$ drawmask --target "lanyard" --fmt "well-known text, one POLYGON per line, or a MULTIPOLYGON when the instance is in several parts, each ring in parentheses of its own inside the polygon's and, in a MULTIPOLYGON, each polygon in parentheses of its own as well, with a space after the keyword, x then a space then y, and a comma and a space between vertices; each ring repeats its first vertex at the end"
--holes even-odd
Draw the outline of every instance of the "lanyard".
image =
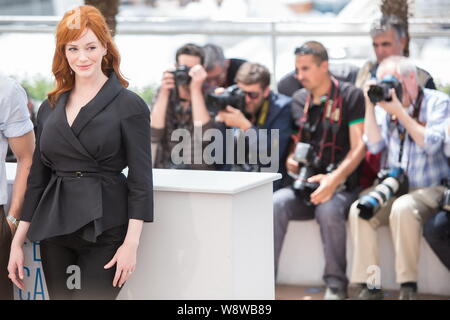
MULTIPOLYGON (((332 147, 332 162, 334 165, 336 149, 343 149, 340 147, 336 146, 337 133, 342 121, 342 97, 339 93, 339 83, 336 79, 332 77, 332 85, 325 101, 320 105, 323 107, 322 114, 322 118, 317 121, 312 127, 316 127, 321 119, 322 120, 323 128, 323 133, 320 145, 320 149, 318 155, 318 159, 321 159, 323 155, 323 151, 325 147, 332 147), (331 143, 325 143, 330 127, 332 130, 333 138, 331 143), (333 96, 333 100, 329 98, 333 96)), ((310 93, 306 100, 303 114, 300 120, 300 128, 297 135, 293 136, 294 142, 302 141, 303 130, 305 129, 305 125, 308 123, 309 113, 312 98, 310 93)))
MULTIPOLYGON (((399 137, 400 143, 399 158, 398 160, 400 167, 404 150, 404 144, 406 139, 409 138, 408 134, 405 128, 399 124, 399 123, 398 119, 395 119, 394 121, 399 137)), ((419 88, 419 91, 418 96, 414 105, 413 118, 415 121, 419 122, 419 119, 421 108, 422 103, 424 95, 422 88, 419 88)), ((406 170, 408 167, 409 163, 409 159, 407 159, 407 165, 406 170)))
POLYGON ((260 126, 264 125, 264 124, 266 120, 269 109, 269 105, 270 105, 269 101, 266 99, 263 103, 260 114, 259 113, 257 124, 260 126))

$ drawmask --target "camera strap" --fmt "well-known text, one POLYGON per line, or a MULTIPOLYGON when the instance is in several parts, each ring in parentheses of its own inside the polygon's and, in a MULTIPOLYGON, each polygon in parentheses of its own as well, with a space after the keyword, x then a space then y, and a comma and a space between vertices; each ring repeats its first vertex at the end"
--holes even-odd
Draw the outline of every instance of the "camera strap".
MULTIPOLYGON (((336 150, 343 148, 336 146, 337 133, 342 122, 342 97, 339 91, 339 82, 333 77, 331 77, 332 83, 330 90, 326 98, 326 100, 321 103, 322 109, 322 117, 314 124, 312 125, 315 129, 321 120, 322 122, 323 132, 318 155, 318 159, 321 160, 323 155, 323 150, 327 147, 332 147, 331 160, 334 165, 336 150), (329 143, 325 143, 328 133, 331 129, 333 135, 332 142, 329 143), (330 97, 334 97, 331 100, 330 97)), ((312 98, 311 93, 307 98, 304 107, 304 111, 300 121, 300 126, 298 134, 292 137, 295 143, 300 142, 302 138, 303 131, 308 122, 309 114, 312 98)))
MULTIPOLYGON (((399 157, 398 161, 401 166, 401 163, 404 150, 404 143, 407 138, 409 138, 409 136, 405 128, 399 123, 398 119, 392 120, 395 124, 399 136, 400 144, 399 157)), ((423 101, 424 93, 422 88, 419 88, 418 96, 415 101, 413 113, 412 117, 415 121, 419 122, 419 118, 421 109, 422 101, 423 101)), ((409 158, 407 162, 409 165, 409 158)))

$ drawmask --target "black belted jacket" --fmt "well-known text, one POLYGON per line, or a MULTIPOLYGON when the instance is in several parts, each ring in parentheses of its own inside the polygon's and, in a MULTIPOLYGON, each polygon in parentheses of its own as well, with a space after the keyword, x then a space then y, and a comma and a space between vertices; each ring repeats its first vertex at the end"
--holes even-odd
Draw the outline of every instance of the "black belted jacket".
POLYGON ((139 219, 148 222, 153 221, 153 193, 150 138, 150 119, 149 110, 144 101, 135 94, 122 86, 113 72, 107 81, 95 97, 81 109, 71 127, 68 123, 65 110, 69 92, 63 93, 52 108, 46 99, 40 107, 37 118, 37 140, 24 201, 21 220, 31 222, 28 234, 30 240, 35 241, 66 234, 82 229, 82 238, 95 243, 97 237, 107 229, 125 224, 131 219, 139 219), (125 166, 129 168, 127 178, 121 173, 125 166))

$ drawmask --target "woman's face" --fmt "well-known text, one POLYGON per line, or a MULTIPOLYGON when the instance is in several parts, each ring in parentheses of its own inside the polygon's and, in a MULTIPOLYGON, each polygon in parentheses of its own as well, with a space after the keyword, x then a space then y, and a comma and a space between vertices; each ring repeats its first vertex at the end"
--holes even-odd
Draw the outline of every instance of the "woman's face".
POLYGON ((89 78, 98 76, 102 72, 101 67, 102 60, 107 51, 102 45, 94 33, 91 29, 87 29, 81 37, 74 41, 67 43, 65 47, 65 54, 70 67, 78 78, 89 78))

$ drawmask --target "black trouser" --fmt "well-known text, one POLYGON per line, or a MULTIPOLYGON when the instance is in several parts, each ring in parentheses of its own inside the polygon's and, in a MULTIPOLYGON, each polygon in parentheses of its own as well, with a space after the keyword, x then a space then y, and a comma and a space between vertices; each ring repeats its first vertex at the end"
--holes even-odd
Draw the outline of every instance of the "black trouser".
POLYGON ((53 300, 71 299, 75 300, 82 299, 100 299, 111 300, 116 298, 120 291, 120 287, 113 287, 113 281, 116 270, 116 265, 109 269, 104 269, 104 267, 114 256, 118 248, 122 245, 126 235, 127 224, 104 231, 97 239, 95 243, 84 240, 80 235, 80 231, 67 235, 59 236, 43 240, 40 244, 42 264, 49 296, 53 300))
POLYGON ((8 277, 8 273, 7 268, 9 260, 10 250, 12 238, 11 230, 7 222, 4 212, 3 205, 0 205, 0 300, 13 300, 13 285, 11 281, 8 277))
POLYGON ((444 212, 446 211, 442 211, 432 217, 425 223, 424 228, 424 235, 430 246, 445 266, 450 270, 450 213, 444 212))

